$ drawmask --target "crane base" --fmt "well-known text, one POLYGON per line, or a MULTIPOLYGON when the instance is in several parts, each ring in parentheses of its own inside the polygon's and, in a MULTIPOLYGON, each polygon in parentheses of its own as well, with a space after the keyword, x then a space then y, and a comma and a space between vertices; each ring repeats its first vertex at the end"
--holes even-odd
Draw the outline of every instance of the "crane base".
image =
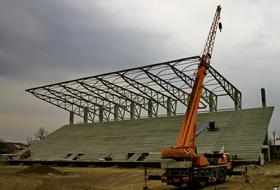
POLYGON ((216 165, 214 166, 212 165, 210 166, 198 168, 195 167, 191 168, 167 168, 164 173, 161 177, 161 182, 178 187, 187 186, 193 186, 200 187, 200 188, 206 185, 206 184, 217 183, 222 183, 225 181, 226 177, 229 173, 229 172, 226 165, 216 165))
POLYGON ((170 159, 165 159, 167 160, 162 160, 161 163, 161 168, 168 169, 175 168, 173 169, 178 168, 192 168, 193 166, 192 161, 178 161, 170 159))

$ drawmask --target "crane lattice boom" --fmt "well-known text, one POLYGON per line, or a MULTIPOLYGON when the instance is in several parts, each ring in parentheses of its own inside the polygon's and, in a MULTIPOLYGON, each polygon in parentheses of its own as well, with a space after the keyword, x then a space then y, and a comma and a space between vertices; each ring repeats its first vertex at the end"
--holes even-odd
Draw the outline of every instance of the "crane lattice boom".
POLYGON ((177 160, 184 160, 188 159, 189 160, 193 160, 196 156, 196 150, 195 152, 196 144, 195 140, 196 128, 196 122, 199 103, 200 98, 203 86, 204 79, 210 62, 215 40, 216 33, 219 25, 221 30, 221 24, 219 24, 221 8, 221 6, 218 6, 208 35, 207 40, 200 62, 196 75, 195 82, 191 92, 186 113, 183 121, 181 125, 180 132, 178 138, 177 143, 175 148, 168 148, 162 150, 162 158, 171 158, 177 160))

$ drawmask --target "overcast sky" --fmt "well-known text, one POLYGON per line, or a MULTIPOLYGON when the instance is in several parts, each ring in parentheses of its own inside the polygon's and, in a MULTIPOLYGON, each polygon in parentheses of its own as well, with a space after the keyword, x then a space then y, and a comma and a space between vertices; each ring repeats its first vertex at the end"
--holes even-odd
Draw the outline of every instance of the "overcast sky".
POLYGON ((280 13, 280 0, 236 0, 232 1, 178 0, 51 0, 44 1, 32 0, 0 0, 0 138, 12 141, 23 141, 28 136, 32 136, 39 127, 45 127, 50 132, 67 123, 69 118, 68 113, 36 98, 23 90, 36 86, 93 75, 185 57, 200 55, 206 39, 217 4, 222 4, 222 14, 223 32, 218 34, 215 45, 212 65, 241 91, 243 96, 243 108, 261 107, 260 88, 266 88, 267 94, 267 104, 275 107, 273 118, 269 130, 279 129, 279 112, 280 100, 279 76, 280 64, 278 60, 280 55, 280 13))

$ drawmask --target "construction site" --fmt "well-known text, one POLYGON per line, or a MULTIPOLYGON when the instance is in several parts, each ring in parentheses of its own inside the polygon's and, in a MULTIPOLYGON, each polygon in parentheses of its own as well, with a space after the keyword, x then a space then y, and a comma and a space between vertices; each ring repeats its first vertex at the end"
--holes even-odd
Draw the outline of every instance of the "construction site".
POLYGON ((262 107, 242 109, 242 93, 238 88, 238 84, 230 81, 222 73, 211 66, 210 61, 213 56, 221 56, 213 53, 215 38, 222 29, 220 19, 222 7, 218 6, 216 10, 202 55, 187 57, 169 61, 66 81, 27 89, 26 91, 37 98, 62 109, 69 113, 69 122, 25 150, 24 156, 14 159, 5 160, 1 166, 0 177, 0 188, 5 190, 12 189, 60 189, 109 190, 118 189, 129 190, 198 189, 280 189, 280 170, 279 163, 271 158, 268 137, 268 130, 274 107, 267 106, 265 90, 263 87, 259 95, 262 107), (82 123, 75 123, 77 118, 82 118, 82 123))

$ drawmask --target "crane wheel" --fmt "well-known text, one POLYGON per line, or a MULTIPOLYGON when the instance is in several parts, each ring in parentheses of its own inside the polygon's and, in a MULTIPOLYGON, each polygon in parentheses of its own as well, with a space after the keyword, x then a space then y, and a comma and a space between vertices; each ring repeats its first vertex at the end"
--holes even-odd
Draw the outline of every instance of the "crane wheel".
POLYGON ((183 183, 181 182, 175 182, 177 183, 173 183, 172 185, 179 188, 183 186, 183 183))
POLYGON ((196 186, 199 188, 203 187, 208 183, 207 172, 205 170, 201 169, 202 170, 199 170, 197 175, 198 177, 195 181, 196 186))
POLYGON ((226 171, 225 168, 220 168, 218 172, 217 183, 219 183, 220 184, 225 182, 227 174, 226 175, 226 171))

